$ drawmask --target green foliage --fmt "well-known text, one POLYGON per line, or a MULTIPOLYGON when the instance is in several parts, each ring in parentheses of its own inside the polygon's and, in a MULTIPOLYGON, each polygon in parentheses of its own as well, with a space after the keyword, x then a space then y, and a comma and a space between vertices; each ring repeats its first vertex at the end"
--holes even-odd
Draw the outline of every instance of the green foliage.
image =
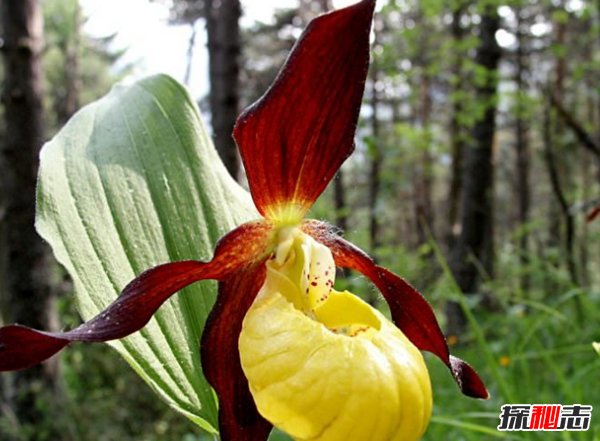
POLYGON ((85 21, 81 11, 79 0, 43 0, 45 43, 43 61, 45 88, 45 103, 49 133, 55 133, 78 107, 89 103, 107 93, 113 84, 128 73, 128 66, 116 71, 115 64, 124 52, 110 48, 115 37, 93 38, 83 32, 82 27, 85 21), (68 105, 73 105, 73 109, 67 109, 68 105), (74 100, 71 104, 68 100, 74 100))
POLYGON ((171 440, 184 441, 191 439, 195 441, 204 441, 213 440, 212 436, 199 436, 197 427, 157 399, 155 394, 117 354, 105 345, 80 345, 72 348, 63 354, 63 367, 64 387, 67 393, 62 425, 67 429, 62 441, 76 441, 88 439, 89 434, 93 432, 95 440, 119 441, 160 441, 167 437, 171 440))
MULTIPOLYGON (((157 76, 139 82, 129 87, 116 87, 109 95, 80 111, 42 151, 38 188, 37 228, 72 277, 81 314, 87 320, 108 305, 130 280, 147 268, 161 263, 189 259, 210 259, 214 244, 219 237, 242 221, 256 216, 248 195, 234 183, 219 160, 201 122, 193 100, 179 84, 166 76, 157 76)), ((140 333, 111 344, 149 385, 171 406, 208 431, 214 431, 216 426, 216 404, 213 393, 201 373, 198 345, 204 322, 214 300, 215 283, 206 282, 193 285, 163 306, 156 316, 140 333)))

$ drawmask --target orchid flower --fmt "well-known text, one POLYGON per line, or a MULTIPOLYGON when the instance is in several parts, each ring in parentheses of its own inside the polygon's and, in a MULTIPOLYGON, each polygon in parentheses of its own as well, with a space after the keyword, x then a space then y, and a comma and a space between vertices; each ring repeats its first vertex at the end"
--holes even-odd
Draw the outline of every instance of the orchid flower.
POLYGON ((431 390, 429 378, 420 350, 432 352, 447 365, 463 394, 483 399, 489 395, 477 374, 467 363, 449 354, 449 349, 428 301, 403 279, 375 263, 368 255, 341 237, 327 223, 303 218, 351 152, 369 62, 369 36, 375 0, 364 0, 352 6, 315 18, 304 32, 272 86, 261 99, 242 113, 233 131, 245 168, 252 197, 262 219, 241 225, 220 239, 210 262, 186 261, 168 263, 149 269, 128 284, 117 299, 100 314, 71 331, 57 333, 40 331, 14 324, 0 328, 0 371, 24 369, 47 359, 72 342, 101 342, 122 338, 142 328, 162 304, 177 291, 199 280, 214 279, 219 282, 217 301, 207 321, 201 341, 201 356, 204 374, 218 395, 220 436, 222 440, 249 441, 266 440, 273 425, 300 440, 410 440, 422 437, 431 413, 431 390), (392 322, 353 294, 334 290, 335 267, 355 269, 371 279, 390 306, 392 322))

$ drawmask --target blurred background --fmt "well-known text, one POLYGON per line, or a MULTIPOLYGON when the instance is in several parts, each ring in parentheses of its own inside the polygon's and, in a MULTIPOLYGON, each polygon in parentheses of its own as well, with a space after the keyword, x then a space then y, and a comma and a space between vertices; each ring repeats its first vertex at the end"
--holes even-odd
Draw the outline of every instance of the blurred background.
MULTIPOLYGON (((434 306, 453 351, 473 364, 486 381, 493 398, 486 403, 462 397, 441 362, 427 356, 434 388, 435 409, 426 440, 548 439, 536 433, 507 434, 495 431, 502 403, 600 404, 600 359, 592 344, 600 339, 600 217, 594 220, 600 205, 600 2, 591 0, 379 0, 372 38, 372 59, 357 138, 357 148, 313 210, 312 217, 330 220, 380 262, 413 283, 434 306)), ((244 185, 244 177, 230 132, 238 112, 265 92, 309 19, 351 1, 308 0, 262 1, 238 0, 0 0, 0 323, 20 323, 47 329, 69 329, 79 323, 69 280, 33 229, 37 158, 42 143, 54 135, 81 106, 103 95, 118 81, 131 82, 151 73, 166 72, 186 84, 196 97, 219 152, 231 174, 244 185)), ((170 411, 109 347, 76 345, 45 366, 0 377, 0 440, 32 441, 210 440, 185 418, 170 411)), ((386 306, 367 281, 347 272, 337 282, 385 310, 386 306)), ((600 440, 599 415, 595 415, 589 432, 564 432, 555 439, 600 440)), ((275 432, 272 439, 288 439, 275 432)))

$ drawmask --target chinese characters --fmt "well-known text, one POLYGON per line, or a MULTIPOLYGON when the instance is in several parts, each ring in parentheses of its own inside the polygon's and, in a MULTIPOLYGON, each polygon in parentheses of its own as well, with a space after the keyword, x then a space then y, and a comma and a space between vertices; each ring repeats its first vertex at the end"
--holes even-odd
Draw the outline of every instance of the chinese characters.
POLYGON ((589 405, 574 404, 570 405, 552 404, 506 404, 501 407, 500 420, 500 424, 496 427, 500 431, 587 431, 590 426, 591 418, 593 407, 589 405))

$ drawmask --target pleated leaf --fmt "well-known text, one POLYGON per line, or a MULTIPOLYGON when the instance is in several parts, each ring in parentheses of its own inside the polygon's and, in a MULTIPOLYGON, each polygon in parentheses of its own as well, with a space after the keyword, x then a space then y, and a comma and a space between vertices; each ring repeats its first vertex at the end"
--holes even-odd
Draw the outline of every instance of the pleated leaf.
MULTIPOLYGON (((130 280, 149 267, 168 262, 190 259, 210 260, 217 238, 243 222, 258 217, 249 195, 230 178, 211 143, 192 98, 177 82, 166 76, 154 76, 127 87, 117 86, 105 97, 81 110, 42 150, 38 187, 37 228, 73 279, 78 306, 84 319, 89 319, 109 304, 130 280)), ((166 303, 143 330, 123 340, 110 343, 151 387, 171 406, 208 431, 217 432, 217 406, 214 394, 201 373, 199 343, 205 320, 214 302, 216 291, 215 281, 198 282, 183 290, 166 303)))

